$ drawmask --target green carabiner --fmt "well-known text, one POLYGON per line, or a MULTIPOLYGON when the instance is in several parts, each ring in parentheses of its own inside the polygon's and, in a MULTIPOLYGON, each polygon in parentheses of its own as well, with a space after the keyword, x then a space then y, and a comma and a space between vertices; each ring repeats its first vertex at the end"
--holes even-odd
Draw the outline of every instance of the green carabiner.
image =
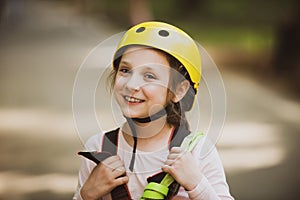
MULTIPOLYGON (((174 182, 174 178, 169 174, 166 174, 160 183, 151 182, 145 187, 144 192, 140 200, 152 199, 154 200, 165 199, 168 193, 169 188, 168 187, 174 182)), ((204 135, 204 134, 200 132, 196 132, 198 133, 188 135, 184 140, 181 145, 181 148, 186 150, 184 151, 192 151, 199 141, 204 135)))

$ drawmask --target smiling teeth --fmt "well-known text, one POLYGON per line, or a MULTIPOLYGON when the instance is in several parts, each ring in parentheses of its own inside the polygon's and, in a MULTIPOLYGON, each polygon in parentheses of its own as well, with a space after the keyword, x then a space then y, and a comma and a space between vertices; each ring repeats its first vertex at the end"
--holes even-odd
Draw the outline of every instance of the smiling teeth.
POLYGON ((135 103, 139 103, 143 101, 132 97, 125 96, 125 99, 129 102, 135 103))

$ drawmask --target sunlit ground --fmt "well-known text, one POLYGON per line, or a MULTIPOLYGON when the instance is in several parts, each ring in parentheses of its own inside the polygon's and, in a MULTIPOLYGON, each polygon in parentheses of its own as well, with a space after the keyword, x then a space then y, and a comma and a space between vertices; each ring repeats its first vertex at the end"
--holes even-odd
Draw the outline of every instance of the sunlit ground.
POLYGON ((220 141, 219 146, 225 149, 221 149, 221 156, 225 167, 229 173, 233 174, 240 173, 246 171, 251 171, 256 169, 273 167, 283 162, 285 155, 286 151, 283 145, 280 140, 281 138, 280 134, 277 128, 267 124, 254 123, 248 122, 250 123, 242 123, 230 124, 225 128, 224 133, 224 138, 220 141))
POLYGON ((48 109, 34 109, 0 109, 0 116, 1 123, 0 128, 0 137, 1 143, 0 148, 1 152, 0 183, 0 195, 9 199, 23 199, 27 195, 46 191, 55 194, 69 194, 73 192, 77 181, 76 172, 75 168, 79 167, 79 160, 76 156, 76 151, 80 150, 80 144, 73 125, 72 115, 52 111, 48 109))
POLYGON ((299 132, 300 106, 298 102, 286 99, 270 89, 262 86, 248 78, 236 77, 235 79, 231 74, 230 78, 225 76, 225 85, 227 82, 228 102, 228 111, 227 122, 224 128, 223 136, 219 144, 221 151, 221 155, 226 169, 231 173, 237 173, 245 171, 249 171, 262 168, 269 168, 275 166, 280 165, 291 152, 287 149, 286 138, 291 137, 291 129, 296 132, 299 132), (226 78, 229 78, 226 83, 226 78))

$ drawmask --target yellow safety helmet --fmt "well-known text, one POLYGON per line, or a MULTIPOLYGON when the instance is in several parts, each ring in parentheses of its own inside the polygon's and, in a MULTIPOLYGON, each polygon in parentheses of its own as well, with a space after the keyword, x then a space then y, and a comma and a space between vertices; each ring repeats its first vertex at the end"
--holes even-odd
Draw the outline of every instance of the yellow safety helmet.
POLYGON ((193 88, 197 91, 201 77, 201 59, 199 50, 194 40, 190 36, 180 29, 172 25, 166 23, 154 21, 144 22, 136 25, 131 28, 125 33, 121 39, 117 48, 116 53, 114 57, 116 58, 117 52, 122 48, 129 45, 143 45, 159 49, 170 54, 183 64, 189 74, 192 82, 194 83, 193 88))

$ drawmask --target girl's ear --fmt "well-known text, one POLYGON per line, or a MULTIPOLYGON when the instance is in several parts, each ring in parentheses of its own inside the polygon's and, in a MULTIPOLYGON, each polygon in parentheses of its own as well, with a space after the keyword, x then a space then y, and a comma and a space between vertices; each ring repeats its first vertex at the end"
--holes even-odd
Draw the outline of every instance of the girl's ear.
POLYGON ((190 84, 188 80, 185 80, 183 81, 179 84, 177 86, 174 92, 174 94, 172 98, 172 101, 175 103, 179 102, 185 95, 187 92, 190 86, 190 84))

